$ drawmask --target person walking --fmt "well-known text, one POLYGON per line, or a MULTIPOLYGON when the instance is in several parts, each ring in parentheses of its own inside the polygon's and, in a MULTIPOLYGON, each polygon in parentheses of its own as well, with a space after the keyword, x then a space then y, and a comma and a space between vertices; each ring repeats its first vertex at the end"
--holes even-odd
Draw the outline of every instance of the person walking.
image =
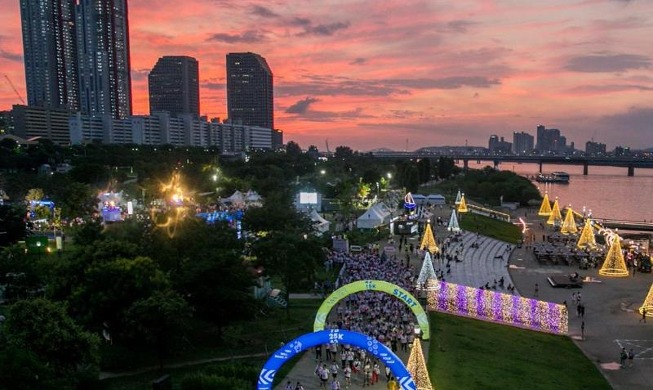
POLYGON ((625 346, 621 351, 620 354, 620 364, 621 368, 626 368, 626 364, 627 354, 625 346))
POLYGON ((645 306, 641 308, 641 312, 642 316, 639 321, 640 323, 642 322, 646 323, 646 320, 647 310, 645 306))
POLYGON ((631 348, 628 353, 627 360, 628 358, 628 367, 631 368, 633 367, 634 359, 635 354, 634 353, 633 349, 631 348))

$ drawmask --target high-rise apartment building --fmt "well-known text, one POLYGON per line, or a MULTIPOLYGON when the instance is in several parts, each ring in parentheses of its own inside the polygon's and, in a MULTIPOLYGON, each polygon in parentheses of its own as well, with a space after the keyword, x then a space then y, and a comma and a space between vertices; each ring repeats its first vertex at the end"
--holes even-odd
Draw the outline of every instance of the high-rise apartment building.
POLYGON ((230 53, 226 55, 227 69, 227 92, 228 116, 232 123, 238 123, 248 126, 257 126, 274 129, 273 92, 273 74, 265 59, 257 54, 248 52, 246 53, 230 53))
POLYGON ((75 25, 75 0, 20 0, 23 43, 27 96, 28 105, 58 109, 77 110, 79 106, 78 74, 75 25))
POLYGON ((534 146, 534 138, 532 135, 525 132, 513 132, 513 142, 512 146, 513 150, 512 150, 514 154, 521 155, 528 154, 533 150, 534 146))
POLYGON ((130 55, 127 0, 79 0, 76 16, 77 28, 77 48, 79 55, 80 93, 80 104, 82 113, 89 115, 110 115, 115 118, 126 118, 132 114, 130 63, 130 55))
POLYGON ((149 91, 150 113, 159 112, 167 112, 174 116, 186 114, 191 114, 198 118, 200 114, 199 89, 199 74, 198 63, 196 59, 188 56, 165 56, 160 58, 149 74, 148 79, 149 91))

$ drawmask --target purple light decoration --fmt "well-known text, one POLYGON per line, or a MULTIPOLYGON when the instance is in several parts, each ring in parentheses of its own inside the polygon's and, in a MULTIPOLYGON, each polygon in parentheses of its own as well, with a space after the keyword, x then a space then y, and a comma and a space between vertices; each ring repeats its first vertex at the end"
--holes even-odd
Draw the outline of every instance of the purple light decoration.
POLYGON ((427 300, 429 304, 428 309, 504 324, 555 334, 566 334, 568 317, 566 307, 555 303, 540 301, 502 293, 443 282, 439 282, 439 289, 429 292, 427 300))
POLYGON ((517 324, 522 324, 519 313, 520 301, 520 297, 518 296, 513 296, 512 299, 512 318, 514 323, 517 324))

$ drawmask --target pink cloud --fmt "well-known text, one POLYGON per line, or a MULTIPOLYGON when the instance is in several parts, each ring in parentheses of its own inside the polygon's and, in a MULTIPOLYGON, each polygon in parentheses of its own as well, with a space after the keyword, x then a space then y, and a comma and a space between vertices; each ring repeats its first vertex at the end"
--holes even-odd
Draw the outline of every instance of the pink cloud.
MULTIPOLYGON (((620 2, 603 0, 527 2, 478 0, 461 2, 332 0, 321 2, 188 0, 182 7, 177 0, 130 1, 130 19, 134 113, 148 113, 147 73, 162 55, 191 55, 200 62, 202 111, 209 116, 226 117, 225 54, 234 51, 252 51, 265 56, 275 75, 276 123, 284 131, 286 140, 295 140, 305 147, 312 143, 321 147, 325 138, 363 150, 389 145, 403 150, 406 137, 416 146, 462 143, 485 145, 490 133, 508 137, 515 130, 533 131, 537 123, 554 123, 571 139, 582 145, 593 133, 595 126, 618 126, 618 119, 630 123, 621 139, 641 140, 644 127, 634 125, 649 117, 642 114, 653 99, 653 48, 648 37, 653 36, 653 25, 641 15, 653 14, 653 1, 620 2)), ((0 0, 0 68, 25 96, 19 9, 16 0, 0 0)), ((0 81, 0 109, 7 109, 18 100, 4 79, 0 81)))

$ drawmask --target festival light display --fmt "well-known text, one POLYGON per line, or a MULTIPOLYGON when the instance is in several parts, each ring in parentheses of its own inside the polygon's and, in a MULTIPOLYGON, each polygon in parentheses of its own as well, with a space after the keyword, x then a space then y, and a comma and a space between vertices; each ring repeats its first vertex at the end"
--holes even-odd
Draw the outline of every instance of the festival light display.
POLYGON ((411 375, 415 383, 417 390, 433 390, 434 388, 431 383, 429 376, 428 370, 421 347, 421 343, 420 339, 416 337, 413 343, 407 363, 407 368, 411 375))
POLYGON ((406 210, 411 211, 415 209, 416 208, 416 204, 411 193, 409 192, 405 195, 404 200, 404 208, 405 206, 406 210))
POLYGON ((458 190, 455 201, 455 205, 459 205, 461 203, 462 195, 460 190, 458 190))
POLYGON ((455 208, 452 212, 447 228, 448 231, 457 232, 461 231, 457 218, 455 208))
POLYGON ((435 240, 430 224, 427 220, 425 231, 420 246, 421 251, 425 249, 434 254, 440 251, 435 240))
POLYGON ((416 284, 418 288, 427 283, 429 279, 437 279, 431 257, 430 253, 426 252, 423 262, 416 284))
POLYGON ((561 233, 566 234, 575 234, 579 231, 578 230, 574 217, 574 213, 571 207, 570 205, 567 209, 565 218, 563 223, 561 227, 561 233))
POLYGON ((564 335, 568 333, 568 311, 566 306, 559 304, 507 294, 490 290, 481 289, 439 281, 431 284, 427 290, 427 310, 436 311, 492 322, 548 333, 564 335))
POLYGON ((457 209, 458 213, 466 213, 469 211, 465 200, 465 196, 463 193, 461 196, 460 202, 458 205, 457 209))
POLYGON ((609 249, 603 264, 599 271, 599 275, 617 277, 625 277, 629 276, 629 272, 626 266, 623 254, 621 249, 620 238, 617 234, 613 233, 608 239, 611 241, 609 249))
MULTIPOLYGON (((191 199, 187 191, 183 187, 180 174, 176 171, 173 175, 169 183, 165 183, 161 185, 161 192, 166 202, 166 209, 165 223, 155 222, 157 228, 164 229, 170 238, 175 236, 177 228, 181 221, 189 215, 187 204, 191 199)), ((151 209, 151 220, 157 221, 156 213, 159 210, 151 209)))
POLYGON ((547 221, 547 224, 557 226, 559 226, 562 221, 562 217, 557 197, 556 198, 552 207, 551 212, 547 221))
POLYGON ((539 217, 540 216, 550 216, 551 214, 551 205, 548 196, 549 195, 545 192, 542 203, 538 212, 539 217))
POLYGON ((588 248, 594 248, 597 246, 595 238, 594 230, 593 228, 591 219, 587 218, 585 222, 578 241, 576 246, 581 249, 588 248))
POLYGON ((646 311, 646 316, 649 317, 653 317, 653 284, 652 284, 647 295, 643 304, 642 305, 638 310, 640 314, 642 314, 645 307, 646 311))

